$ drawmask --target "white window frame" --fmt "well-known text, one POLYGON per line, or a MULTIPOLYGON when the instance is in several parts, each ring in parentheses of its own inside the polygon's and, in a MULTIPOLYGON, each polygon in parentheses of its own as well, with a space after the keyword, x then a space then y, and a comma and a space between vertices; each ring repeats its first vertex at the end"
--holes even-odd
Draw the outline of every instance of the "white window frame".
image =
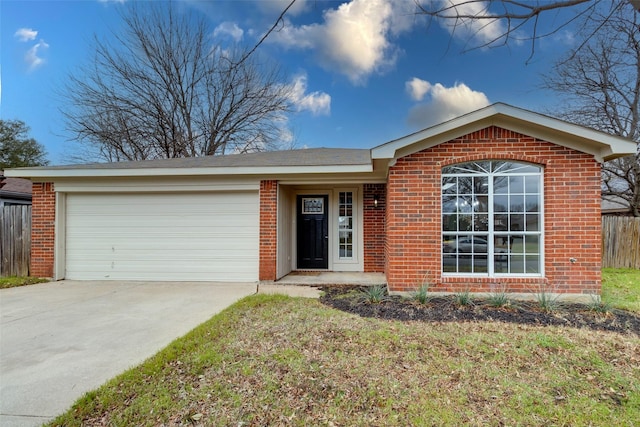
MULTIPOLYGON (((455 235, 457 239, 463 236, 487 236, 487 272, 444 272, 444 250, 441 245, 441 258, 440 263, 443 276, 463 277, 487 277, 491 278, 512 277, 544 277, 544 183, 543 178, 544 172, 541 166, 520 161, 512 160, 478 160, 480 161, 465 162, 446 166, 443 170, 441 176, 441 243, 446 235, 455 235), (539 204, 537 214, 539 215, 538 222, 538 231, 523 230, 516 233, 507 231, 503 232, 495 230, 494 193, 494 176, 538 176, 539 204), (450 177, 487 177, 488 185, 488 231, 444 231, 444 216, 448 213, 444 212, 444 196, 452 196, 451 192, 445 194, 444 179, 450 177), (500 272, 495 272, 494 258, 495 254, 495 240, 496 234, 520 234, 525 236, 529 235, 538 237, 538 273, 500 272), (445 168, 457 167, 463 169, 465 165, 476 164, 490 162, 493 170, 493 162, 507 162, 525 167, 530 166, 537 168, 538 172, 499 172, 487 171, 444 173, 445 168)), ((459 263, 455 268, 459 270, 459 263)), ((511 195, 511 190, 506 194, 511 195)), ((456 195, 461 194, 456 191, 456 195)))
POLYGON ((333 189, 333 201, 332 205, 333 217, 332 221, 330 222, 332 230, 329 234, 332 235, 331 248, 333 269, 336 271, 363 271, 363 247, 364 249, 363 234, 362 189, 359 187, 337 187, 333 189), (339 235, 340 231, 339 224, 339 196, 341 192, 352 192, 352 213, 353 219, 352 230, 353 234, 352 239, 353 244, 352 253, 352 258, 340 258, 340 242, 339 235))

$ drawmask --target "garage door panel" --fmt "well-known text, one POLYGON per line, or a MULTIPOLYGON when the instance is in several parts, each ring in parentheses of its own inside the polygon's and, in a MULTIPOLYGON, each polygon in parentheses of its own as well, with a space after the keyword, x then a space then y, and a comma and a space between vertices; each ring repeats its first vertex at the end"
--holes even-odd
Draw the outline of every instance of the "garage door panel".
POLYGON ((258 276, 258 249, 259 221, 257 192, 248 193, 116 194, 68 194, 67 199, 66 250, 66 277, 70 279, 172 280, 255 281, 258 276))

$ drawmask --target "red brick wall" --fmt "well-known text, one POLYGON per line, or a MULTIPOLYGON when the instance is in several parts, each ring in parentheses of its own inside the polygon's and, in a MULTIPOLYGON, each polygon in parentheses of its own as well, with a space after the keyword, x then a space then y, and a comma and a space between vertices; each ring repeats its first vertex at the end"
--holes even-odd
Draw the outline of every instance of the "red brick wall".
POLYGON ((277 181, 273 180, 260 181, 260 242, 259 255, 260 259, 259 264, 259 280, 275 280, 277 272, 277 181))
POLYGON ((385 221, 386 193, 386 184, 364 184, 363 191, 364 225, 363 223, 364 239, 364 272, 384 272, 385 221), (374 197, 379 197, 377 208, 375 205, 374 197))
POLYGON ((55 227, 55 195, 53 183, 34 183, 32 187, 32 220, 31 243, 30 275, 38 277, 53 277, 54 273, 54 249, 55 227))
POLYGON ((490 127, 400 159, 390 168, 387 189, 387 234, 385 251, 387 277, 390 289, 394 291, 413 290, 427 279, 435 291, 456 291, 489 292, 504 284, 509 292, 532 292, 545 284, 551 292, 572 293, 599 293, 601 288, 600 166, 593 156, 497 127, 490 127), (443 277, 441 266, 441 168, 451 164, 490 159, 507 159, 534 163, 543 166, 544 198, 544 278, 479 278, 443 277), (577 258, 575 263, 570 263, 570 258, 577 258))

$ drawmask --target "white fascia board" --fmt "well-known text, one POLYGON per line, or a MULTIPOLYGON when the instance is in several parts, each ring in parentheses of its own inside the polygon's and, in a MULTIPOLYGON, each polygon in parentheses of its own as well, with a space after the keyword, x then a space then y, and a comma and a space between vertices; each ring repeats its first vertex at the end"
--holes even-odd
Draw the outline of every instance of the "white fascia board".
POLYGON ((392 159, 397 158, 432 147, 465 134, 493 125, 574 149, 591 154, 600 162, 635 153, 636 144, 623 138, 559 120, 540 114, 502 104, 495 104, 490 106, 402 138, 395 140, 372 149, 372 159, 392 159))
POLYGON ((396 153, 400 150, 422 141, 435 139, 434 143, 428 142, 429 146, 434 146, 441 142, 453 139, 448 135, 454 135, 458 136, 465 133, 465 128, 472 124, 496 113, 495 109, 496 105, 492 105, 483 109, 476 111, 406 136, 386 143, 372 149, 371 154, 372 159, 392 159, 398 157, 396 153))
POLYGON ((135 168, 121 169, 117 168, 107 169, 87 169, 70 167, 62 169, 52 168, 31 168, 9 169, 5 171, 5 176, 14 177, 31 178, 37 181, 60 178, 88 178, 125 177, 167 177, 190 176, 231 176, 272 175, 276 176, 296 174, 315 174, 352 173, 373 172, 373 165, 345 165, 311 166, 228 167, 198 168, 135 168))

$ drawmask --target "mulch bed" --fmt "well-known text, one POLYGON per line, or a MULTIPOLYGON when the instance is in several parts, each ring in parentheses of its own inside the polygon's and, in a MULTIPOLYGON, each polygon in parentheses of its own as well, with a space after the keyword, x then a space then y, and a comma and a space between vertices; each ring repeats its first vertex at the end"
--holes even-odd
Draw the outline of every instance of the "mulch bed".
POLYGON ((339 310, 365 317, 404 321, 445 322, 458 322, 491 321, 520 324, 547 326, 565 326, 640 335, 640 316, 621 310, 611 309, 603 313, 590 309, 588 304, 562 303, 553 311, 543 311, 537 301, 511 301, 507 307, 493 307, 487 300, 474 299, 470 305, 459 305, 453 296, 431 298, 426 304, 421 304, 411 299, 398 296, 387 296, 385 300, 379 303, 370 303, 361 289, 328 286, 323 288, 324 294, 320 299, 322 303, 339 310))

